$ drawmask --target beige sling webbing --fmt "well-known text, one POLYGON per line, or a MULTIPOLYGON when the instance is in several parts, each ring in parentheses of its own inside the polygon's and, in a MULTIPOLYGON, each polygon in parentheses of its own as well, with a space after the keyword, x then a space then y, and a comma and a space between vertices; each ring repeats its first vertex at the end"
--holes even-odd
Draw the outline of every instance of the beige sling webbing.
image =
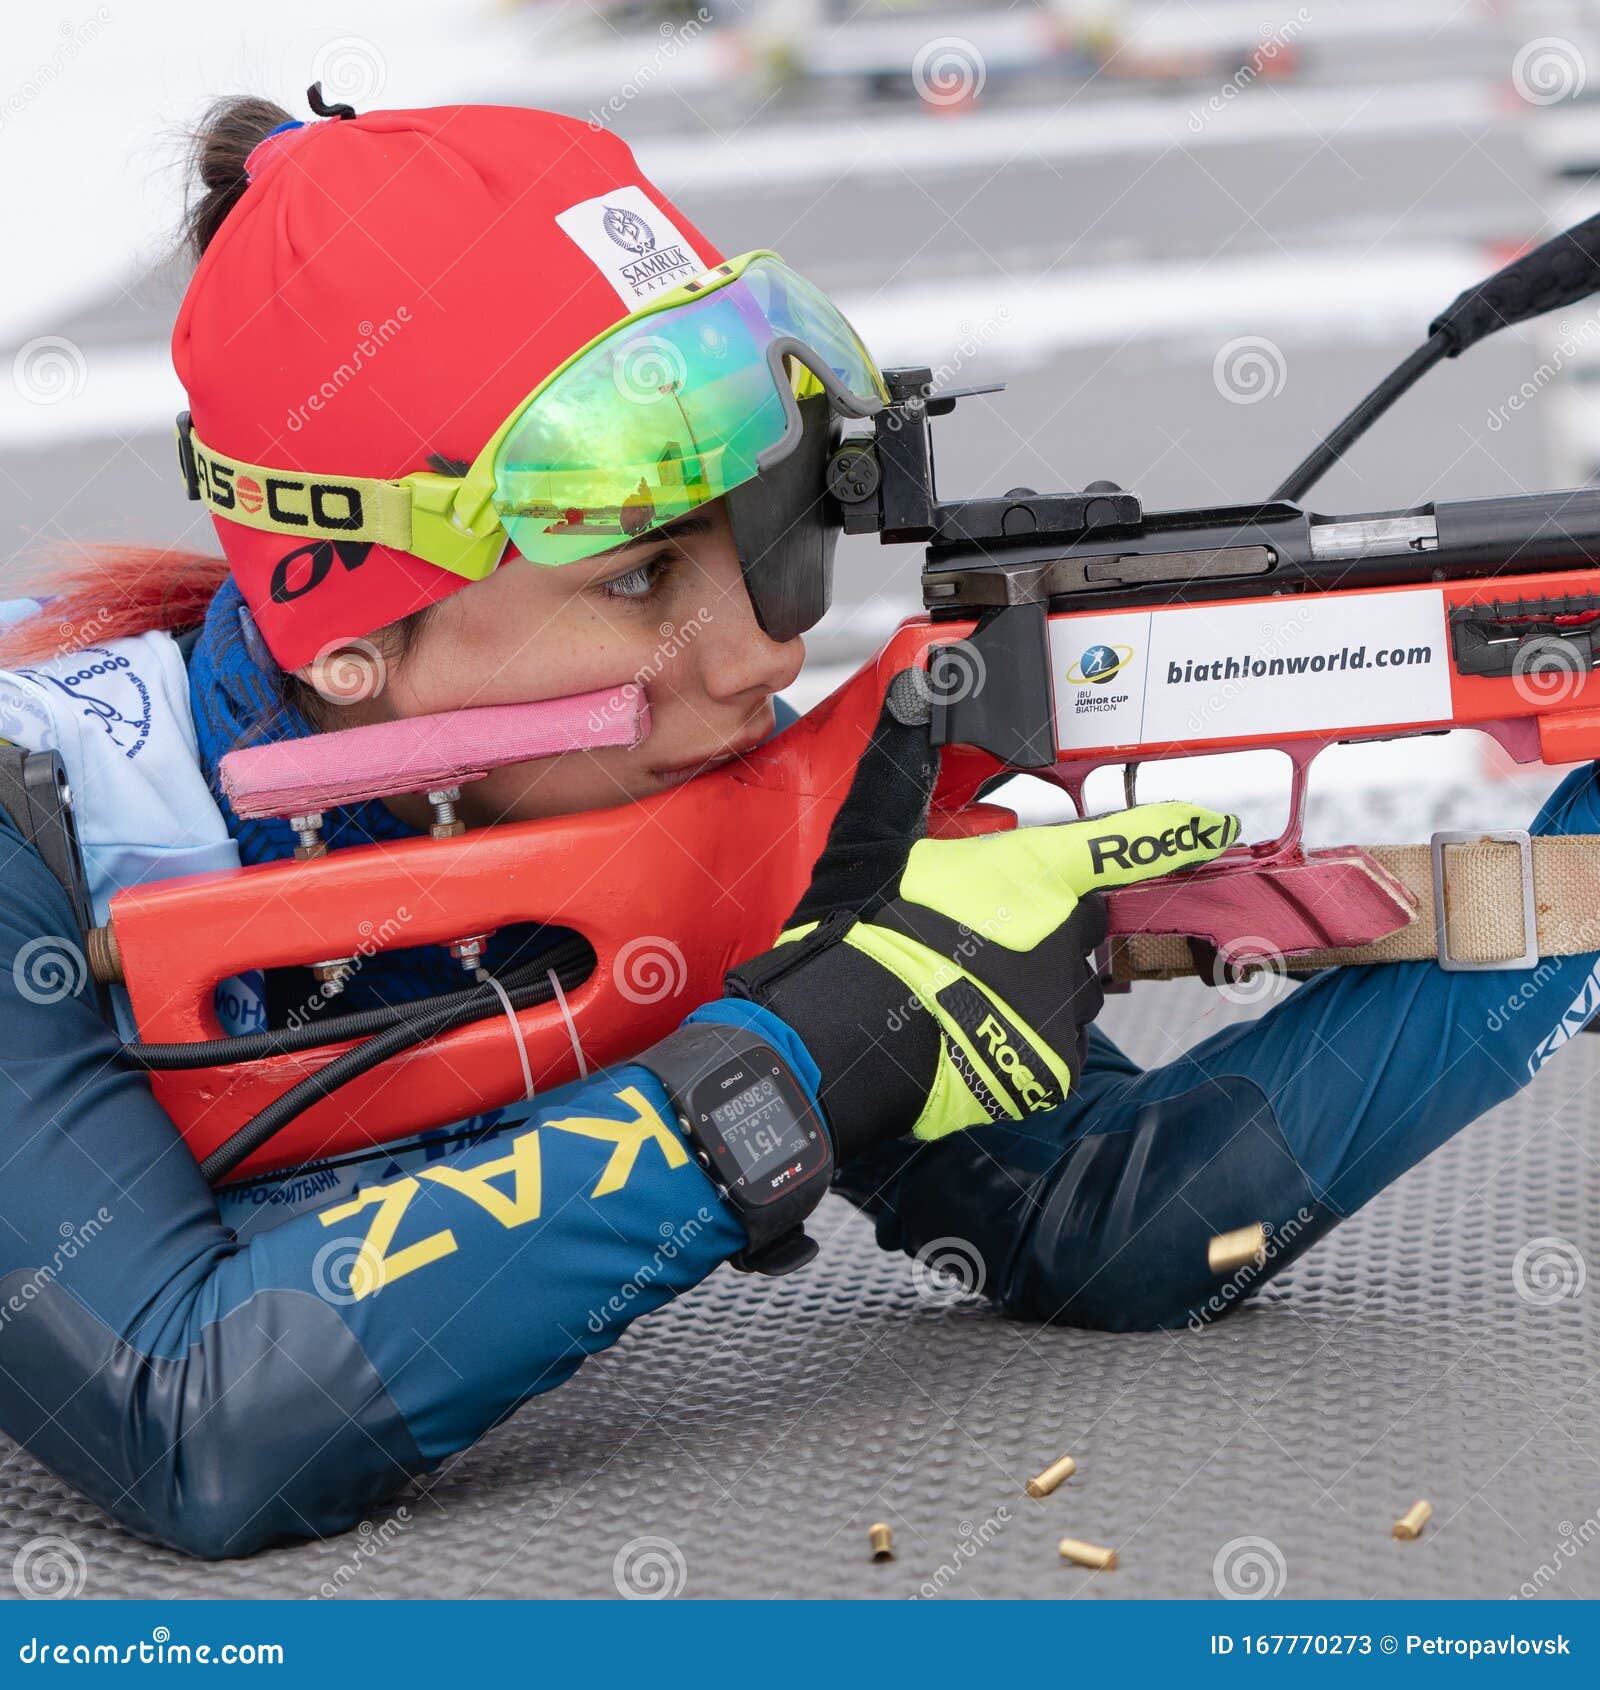
MULTIPOLYGON (((1539 958, 1600 951, 1600 835, 1532 836, 1519 832, 1440 834, 1433 844, 1365 847, 1369 855, 1413 895, 1416 917, 1400 930, 1367 945, 1299 953, 1267 964, 1298 972, 1329 967, 1428 959, 1450 968, 1532 968, 1539 958), (1442 885, 1447 924, 1441 936, 1436 915, 1435 881, 1442 885), (1524 914, 1531 908, 1534 932, 1530 943, 1524 914)), ((1116 936, 1111 942, 1112 975, 1117 982, 1178 978, 1207 972, 1183 935, 1116 936)))

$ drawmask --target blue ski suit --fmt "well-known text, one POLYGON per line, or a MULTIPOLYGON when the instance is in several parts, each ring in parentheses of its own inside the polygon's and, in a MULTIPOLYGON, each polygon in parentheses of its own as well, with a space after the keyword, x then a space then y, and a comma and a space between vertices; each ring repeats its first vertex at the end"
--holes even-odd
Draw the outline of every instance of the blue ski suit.
MULTIPOLYGON (((29 970, 44 942, 74 932, 68 900, 36 852, 0 825, 0 1428, 135 1533, 204 1557, 238 1556, 270 1543, 341 1531, 413 1475, 427 1472, 615 1341, 629 1322, 699 1282, 743 1246, 743 1230, 681 1143, 660 1081, 624 1062, 501 1113, 405 1146, 215 1193, 87 994, 39 991, 29 970), (385 1263, 379 1288, 348 1270, 363 1243, 385 1263)), ((1553 959, 1531 972, 1446 973, 1430 962, 1329 971, 1165 1066, 1142 1070, 1094 1029, 1086 1069, 1064 1106, 1023 1123, 988 1126, 924 1145, 904 1140, 840 1170, 838 1188, 873 1216, 884 1247, 914 1253, 936 1240, 965 1239, 999 1308, 1032 1319, 1114 1329, 1177 1326, 1214 1306, 1219 1285, 1204 1264, 1211 1234, 1262 1219, 1277 1240, 1264 1279, 1478 1115, 1517 1090, 1600 1004, 1600 957, 1553 959)), ((1600 832, 1600 784, 1588 766, 1572 773, 1539 813, 1536 832, 1600 832)), ((765 1010, 730 998, 699 1007, 688 1019, 745 1020, 778 1046, 814 1098, 819 1074, 797 1033, 765 1010)))

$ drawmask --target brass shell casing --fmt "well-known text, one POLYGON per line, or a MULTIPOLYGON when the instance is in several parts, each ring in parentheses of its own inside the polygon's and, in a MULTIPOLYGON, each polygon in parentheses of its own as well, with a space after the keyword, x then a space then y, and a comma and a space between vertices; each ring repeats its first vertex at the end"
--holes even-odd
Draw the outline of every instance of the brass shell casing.
POLYGON ((1417 1539, 1432 1516, 1433 1510, 1432 1503, 1424 1499, 1418 1499, 1392 1526, 1392 1536, 1398 1540, 1408 1541, 1417 1539))
POLYGON ((1214 1236, 1208 1243, 1208 1267, 1213 1274, 1229 1273, 1250 1265, 1260 1268, 1266 1262, 1266 1229, 1258 1222, 1250 1225, 1214 1236))
POLYGON ((1113 1548, 1105 1547, 1070 1538, 1062 1538, 1059 1544, 1059 1554, 1064 1561, 1094 1570, 1114 1570, 1118 1564, 1117 1551, 1113 1548))
POLYGON ((1026 1492, 1031 1498, 1042 1498, 1048 1496, 1076 1472, 1076 1460, 1070 1455, 1063 1455, 1039 1474, 1026 1482, 1026 1492))

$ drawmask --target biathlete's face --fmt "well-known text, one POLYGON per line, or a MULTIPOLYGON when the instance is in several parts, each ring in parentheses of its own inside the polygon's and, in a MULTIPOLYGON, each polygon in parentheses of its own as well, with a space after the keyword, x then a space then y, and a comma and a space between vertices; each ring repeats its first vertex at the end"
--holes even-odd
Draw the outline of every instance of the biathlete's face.
MULTIPOLYGON (((403 660, 390 665, 378 696, 336 712, 339 726, 482 706, 526 702, 579 693, 637 678, 649 697, 652 731, 637 749, 600 748, 503 768, 464 788, 459 812, 471 826, 602 809, 660 792, 707 766, 752 748, 774 730, 773 696, 794 682, 804 658, 802 639, 775 643, 758 625, 744 584, 726 512, 719 499, 622 547, 560 568, 540 567, 514 555, 489 576, 450 595, 433 609, 403 660)), ((421 794, 388 801, 401 820, 425 828, 431 815, 421 794)))

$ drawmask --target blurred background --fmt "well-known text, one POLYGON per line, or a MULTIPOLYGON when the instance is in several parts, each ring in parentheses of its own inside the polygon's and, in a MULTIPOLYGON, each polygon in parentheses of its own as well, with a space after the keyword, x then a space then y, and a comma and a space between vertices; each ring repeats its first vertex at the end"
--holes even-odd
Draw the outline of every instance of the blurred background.
MULTIPOLYGON (((277 0, 269 7, 49 0, 10 10, 0 96, 0 179, 11 232, 0 299, 0 567, 10 570, 44 544, 111 539, 215 545, 207 518, 182 498, 171 462, 171 418, 182 403, 166 345, 186 271, 171 250, 181 204, 183 129, 220 92, 264 92, 301 115, 309 82, 361 109, 478 100, 548 106, 605 123, 726 252, 772 245, 834 295, 883 363, 928 363, 944 385, 1007 384, 934 425, 942 494, 1118 481, 1152 508, 1262 497, 1342 412, 1425 335, 1428 320, 1464 286, 1600 203, 1600 5, 1567 0, 1019 0, 1010 5, 869 0, 686 0, 672 4, 487 0, 277 0)), ((1313 493, 1316 509, 1353 513, 1600 477, 1600 313, 1579 309, 1509 332, 1431 374, 1313 493)), ((1334 751, 1317 770, 1310 829, 1317 838, 1416 838, 1434 826, 1521 821, 1553 773, 1506 770, 1473 735, 1334 751)), ((812 637, 796 704, 820 699, 919 601, 919 550, 852 538, 841 545, 834 611, 812 637)), ((1237 807, 1262 831, 1281 817, 1282 770, 1270 752, 1215 770, 1154 770, 1141 793, 1183 791, 1237 807)), ((1031 819, 1058 813, 1059 797, 1031 780, 1011 788, 1031 819)))

